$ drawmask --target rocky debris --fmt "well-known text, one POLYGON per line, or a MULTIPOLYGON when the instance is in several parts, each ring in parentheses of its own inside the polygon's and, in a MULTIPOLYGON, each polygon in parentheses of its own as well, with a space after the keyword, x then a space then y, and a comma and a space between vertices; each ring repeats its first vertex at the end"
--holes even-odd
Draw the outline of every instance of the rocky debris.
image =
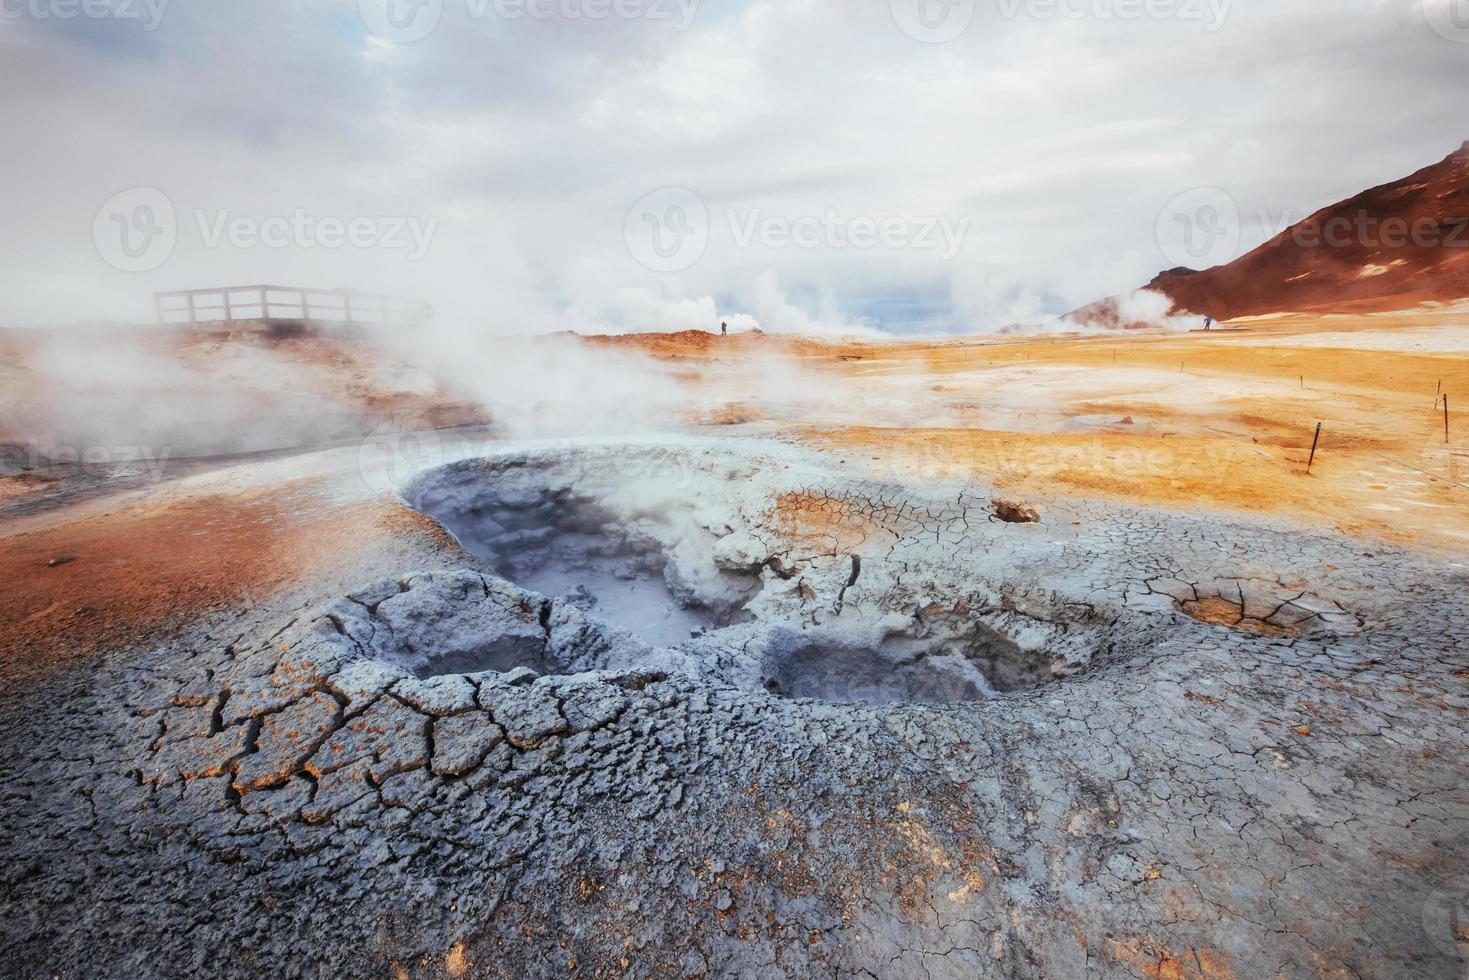
POLYGON ((663 464, 684 474, 680 492, 702 506, 683 538, 660 543, 679 578, 720 590, 728 573, 752 579, 738 621, 665 649, 492 574, 448 548, 347 596, 273 601, 197 626, 177 644, 113 655, 51 687, 0 695, 0 932, 8 974, 309 975, 324 961, 335 976, 516 974, 990 976, 1312 976, 1327 968, 1361 976, 1457 977, 1462 970, 1451 912, 1469 896, 1459 872, 1469 843, 1462 744, 1469 656, 1468 577, 1455 565, 1330 534, 1050 498, 1047 523, 1021 535, 992 522, 990 488, 914 488, 838 477, 807 457, 612 448, 525 461, 617 509, 616 488, 663 464), (787 653, 862 652, 824 675, 860 686, 874 656, 898 674, 930 664, 1049 671, 1036 687, 967 699, 784 697, 762 685, 787 653), (792 532, 771 502, 798 491, 840 540, 792 532), (1191 603, 1272 626, 1281 633, 1227 629, 1186 614, 1191 603), (450 648, 464 669, 424 671, 450 648), (995 635, 980 648, 952 646, 982 628, 995 635))
POLYGON ((994 515, 1001 521, 1014 524, 1021 523, 1037 523, 1041 520, 1038 513, 1033 507, 1011 500, 999 498, 994 498, 992 502, 994 515))

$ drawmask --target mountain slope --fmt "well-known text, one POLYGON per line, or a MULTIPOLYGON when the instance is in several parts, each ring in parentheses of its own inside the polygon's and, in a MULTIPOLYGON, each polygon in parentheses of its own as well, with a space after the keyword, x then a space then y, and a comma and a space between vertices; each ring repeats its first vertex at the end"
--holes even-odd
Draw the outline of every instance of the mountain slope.
MULTIPOLYGON (((1283 312, 1371 312, 1406 309, 1425 303, 1448 303, 1469 297, 1469 146, 1468 142, 1447 158, 1398 181, 1378 186, 1320 211, 1233 262, 1203 271, 1176 269, 1163 272, 1145 287, 1171 299, 1174 313, 1210 314, 1219 319, 1283 312)), ((1112 297, 1076 311, 1070 319, 1095 325, 1131 327, 1120 311, 1126 308, 1125 298, 1112 297)))

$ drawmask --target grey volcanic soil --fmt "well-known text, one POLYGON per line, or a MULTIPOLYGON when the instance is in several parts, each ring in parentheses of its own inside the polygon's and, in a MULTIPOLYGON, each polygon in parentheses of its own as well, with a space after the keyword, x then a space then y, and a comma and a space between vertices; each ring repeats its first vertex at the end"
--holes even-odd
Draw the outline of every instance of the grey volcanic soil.
POLYGON ((1461 977, 1466 889, 1465 677, 1469 675, 1465 568, 1320 532, 1062 500, 1037 500, 1041 524, 1000 523, 984 487, 904 487, 839 478, 817 456, 693 446, 674 450, 610 448, 464 461, 424 475, 405 495, 476 553, 419 547, 415 567, 382 568, 375 583, 198 627, 182 640, 0 699, 0 909, 8 975, 656 975, 1461 977), (824 521, 816 534, 795 534, 780 495, 824 521), (1250 630, 1199 622, 1183 610, 1229 613, 1250 630))

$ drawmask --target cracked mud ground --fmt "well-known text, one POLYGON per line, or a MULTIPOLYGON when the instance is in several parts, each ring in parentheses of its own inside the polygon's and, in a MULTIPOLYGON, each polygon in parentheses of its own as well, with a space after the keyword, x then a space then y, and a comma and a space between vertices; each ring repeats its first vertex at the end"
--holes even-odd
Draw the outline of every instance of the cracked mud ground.
POLYGON ((605 448, 464 460, 423 475, 404 494, 465 544, 404 533, 393 565, 195 624, 176 640, 0 694, 1 941, 7 974, 98 976, 388 976, 1463 977, 1466 947, 1468 579, 1463 565, 1295 526, 1056 499, 1030 499, 1040 523, 1007 524, 985 486, 912 487, 837 475, 828 459, 771 447, 746 455, 715 444, 669 450, 605 448), (535 593, 515 581, 551 565, 641 584, 705 623, 676 645, 648 642, 602 595, 535 593))

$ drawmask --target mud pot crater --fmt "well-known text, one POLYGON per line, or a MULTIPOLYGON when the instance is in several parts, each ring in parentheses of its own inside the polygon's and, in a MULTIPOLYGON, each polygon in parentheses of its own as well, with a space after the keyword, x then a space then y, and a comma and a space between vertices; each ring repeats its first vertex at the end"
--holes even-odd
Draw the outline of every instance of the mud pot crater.
MULTIPOLYGON (((590 449, 467 460, 424 474, 404 494, 409 505, 434 518, 483 564, 490 579, 525 593, 526 617, 539 621, 573 614, 623 652, 622 664, 677 662, 706 678, 783 700, 876 706, 974 701, 1047 685, 1086 670, 1106 625, 1085 605, 1069 605, 1034 582, 999 579, 955 550, 926 539, 926 521, 952 521, 950 514, 926 514, 858 487, 830 491, 839 526, 807 527, 782 509, 796 487, 804 501, 811 492, 798 471, 708 450, 682 452, 590 449)), ((431 661, 431 668, 526 669, 566 673, 569 664, 541 661, 533 648, 484 638, 431 661)), ((967 503, 987 535, 1017 537, 1029 530, 985 521, 993 503, 979 496, 967 503)))
POLYGON ((581 610, 590 618, 627 631, 653 646, 674 646, 697 636, 750 618, 743 608, 760 584, 753 574, 716 569, 711 556, 718 534, 700 519, 696 502, 638 475, 618 484, 616 466, 587 467, 580 475, 551 459, 516 459, 467 463, 426 477, 417 484, 410 499, 414 507, 438 520, 470 552, 481 559, 497 575, 525 589, 581 610))

